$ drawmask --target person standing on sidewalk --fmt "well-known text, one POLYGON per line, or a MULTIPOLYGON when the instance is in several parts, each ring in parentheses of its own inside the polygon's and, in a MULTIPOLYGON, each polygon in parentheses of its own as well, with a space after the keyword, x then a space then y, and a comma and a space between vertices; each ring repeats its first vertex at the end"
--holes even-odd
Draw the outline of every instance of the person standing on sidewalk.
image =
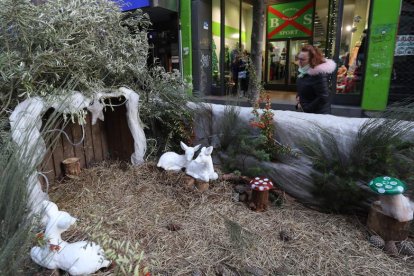
POLYGON ((248 88, 249 78, 249 73, 248 69, 249 63, 249 55, 246 50, 245 52, 244 50, 242 57, 241 55, 238 62, 238 76, 239 82, 238 97, 242 97, 246 96, 248 88))
POLYGON ((299 73, 296 84, 297 84, 297 94, 296 98, 297 102, 296 109, 308 113, 327 114, 331 114, 330 93, 328 83, 328 76, 334 72, 336 68, 336 63, 330 59, 325 59, 319 49, 311 45, 307 45, 302 48, 298 56, 299 64, 299 73))

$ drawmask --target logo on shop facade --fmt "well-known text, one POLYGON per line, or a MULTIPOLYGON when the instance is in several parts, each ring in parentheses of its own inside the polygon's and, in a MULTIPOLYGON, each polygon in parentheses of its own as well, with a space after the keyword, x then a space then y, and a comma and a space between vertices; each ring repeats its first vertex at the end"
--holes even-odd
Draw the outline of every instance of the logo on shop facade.
POLYGON ((312 36, 313 15, 314 5, 314 1, 305 0, 307 1, 299 1, 291 3, 277 4, 268 6, 268 14, 267 18, 268 20, 267 35, 268 39, 288 38, 297 37, 305 37, 312 36))

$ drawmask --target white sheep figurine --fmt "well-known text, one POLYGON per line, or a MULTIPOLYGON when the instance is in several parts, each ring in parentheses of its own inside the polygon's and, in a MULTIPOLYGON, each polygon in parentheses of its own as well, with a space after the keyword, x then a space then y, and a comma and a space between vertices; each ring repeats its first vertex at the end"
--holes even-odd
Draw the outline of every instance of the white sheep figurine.
POLYGON ((196 151, 200 148, 201 144, 194 147, 190 147, 185 144, 186 143, 180 142, 181 148, 185 151, 185 155, 180 155, 174 152, 167 152, 162 155, 159 160, 157 166, 162 168, 166 170, 179 171, 183 168, 185 168, 192 160, 196 151))
POLYGON ((108 267, 111 262, 105 259, 104 253, 101 247, 93 242, 83 241, 73 243, 69 243, 61 239, 61 234, 74 224, 76 219, 66 212, 58 210, 57 206, 52 202, 44 200, 43 204, 45 215, 43 222, 47 222, 44 237, 45 235, 46 244, 40 247, 36 246, 32 248, 30 254, 33 261, 40 265, 49 269, 61 269, 66 271, 71 275, 80 275, 91 274, 104 267, 108 267))
POLYGON ((186 170, 186 174, 191 176, 196 179, 198 179, 205 182, 209 182, 210 180, 214 180, 218 179, 218 174, 214 170, 211 154, 213 150, 212 146, 207 148, 203 147, 200 152, 196 159, 191 161, 187 166, 186 170))

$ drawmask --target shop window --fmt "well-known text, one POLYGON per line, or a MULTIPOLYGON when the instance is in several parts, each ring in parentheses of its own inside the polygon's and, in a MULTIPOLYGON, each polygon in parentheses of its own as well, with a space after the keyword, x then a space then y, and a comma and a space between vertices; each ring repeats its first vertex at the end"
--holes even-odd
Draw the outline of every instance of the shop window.
POLYGON ((238 87, 238 75, 240 59, 245 63, 248 59, 248 54, 251 48, 251 41, 250 43, 252 24, 252 5, 239 0, 227 0, 229 1, 212 0, 212 69, 213 91, 219 89, 221 85, 220 80, 220 64, 224 64, 224 77, 226 94, 236 94, 238 87), (224 22, 219 14, 221 14, 221 2, 224 1, 224 22), (221 27, 224 23, 224 34, 221 33, 221 27), (221 49, 221 43, 224 39, 224 49, 221 49), (224 50, 224 60, 221 60, 221 54, 224 50))
POLYGON ((213 86, 220 87, 220 64, 224 64, 224 76, 226 89, 231 89, 226 93, 235 93, 237 89, 237 72, 236 61, 244 49, 244 45, 240 45, 240 33, 239 29, 240 25, 240 1, 238 0, 224 1, 225 11, 224 22, 221 23, 220 11, 220 0, 212 0, 212 21, 213 26, 212 33, 212 68, 213 86), (224 24, 224 34, 221 34, 221 24, 224 24), (224 49, 221 49, 221 39, 224 39, 224 49), (221 60, 221 51, 224 51, 224 60, 221 60))
POLYGON ((336 92, 339 94, 360 94, 362 90, 362 82, 365 63, 366 39, 366 35, 368 23, 369 8, 370 0, 344 0, 343 17, 340 40, 339 59, 337 78, 336 92))
POLYGON ((327 42, 328 17, 329 9, 329 0, 317 0, 315 5, 314 26, 313 41, 313 45, 316 46, 324 53, 326 52, 327 42))
POLYGON ((225 64, 225 80, 226 84, 233 83, 235 84, 231 86, 231 91, 228 91, 228 94, 237 94, 238 77, 239 65, 239 60, 241 57, 244 50, 244 45, 240 44, 241 40, 240 33, 240 0, 231 0, 229 1, 225 1, 225 35, 224 33, 226 57, 225 64))
POLYGON ((402 101, 408 98, 412 98, 414 95, 413 86, 414 88, 414 70, 413 66, 414 60, 414 4, 412 0, 403 0, 402 5, 398 30, 392 74, 391 79, 390 93, 389 102, 402 101))
POLYGON ((285 84, 285 74, 286 58, 287 40, 283 41, 279 41, 269 42, 268 49, 269 49, 268 58, 268 63, 267 61, 268 66, 267 70, 268 74, 268 83, 273 84, 285 84))
POLYGON ((253 20, 253 9, 252 5, 246 3, 242 3, 241 30, 242 43, 246 52, 249 53, 251 52, 251 36, 253 20))
MULTIPOLYGON (((211 46, 212 52, 212 81, 213 89, 219 90, 220 78, 220 68, 219 64, 220 60, 219 60, 221 48, 220 50, 220 0, 213 0, 212 3, 212 48, 211 46)), ((214 91, 212 92, 218 92, 214 91)))
POLYGON ((339 9, 339 5, 338 1, 334 0, 329 0, 327 5, 324 9, 322 5, 325 4, 323 0, 318 0, 317 4, 319 3, 318 13, 321 20, 324 16, 326 19, 326 41, 324 46, 325 50, 324 53, 326 58, 334 58, 335 54, 337 37, 337 28, 338 24, 342 24, 342 22, 338 22, 339 9), (325 16, 322 15, 327 12, 327 15, 325 16))

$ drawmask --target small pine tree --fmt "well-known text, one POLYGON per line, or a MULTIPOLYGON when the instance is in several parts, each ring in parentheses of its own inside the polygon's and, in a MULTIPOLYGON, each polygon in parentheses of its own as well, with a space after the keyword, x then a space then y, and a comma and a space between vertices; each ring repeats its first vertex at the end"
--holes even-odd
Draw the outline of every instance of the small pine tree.
POLYGON ((247 158, 252 157, 262 161, 269 161, 270 159, 269 153, 266 152, 261 146, 266 141, 266 137, 262 135, 255 135, 252 128, 249 127, 245 122, 241 121, 237 107, 233 106, 227 106, 220 124, 220 128, 222 131, 220 134, 220 149, 225 155, 222 159, 223 167, 225 171, 233 171, 237 170, 242 172, 243 175, 254 176, 264 173, 263 169, 259 166, 253 167, 247 167, 245 161, 247 158))

